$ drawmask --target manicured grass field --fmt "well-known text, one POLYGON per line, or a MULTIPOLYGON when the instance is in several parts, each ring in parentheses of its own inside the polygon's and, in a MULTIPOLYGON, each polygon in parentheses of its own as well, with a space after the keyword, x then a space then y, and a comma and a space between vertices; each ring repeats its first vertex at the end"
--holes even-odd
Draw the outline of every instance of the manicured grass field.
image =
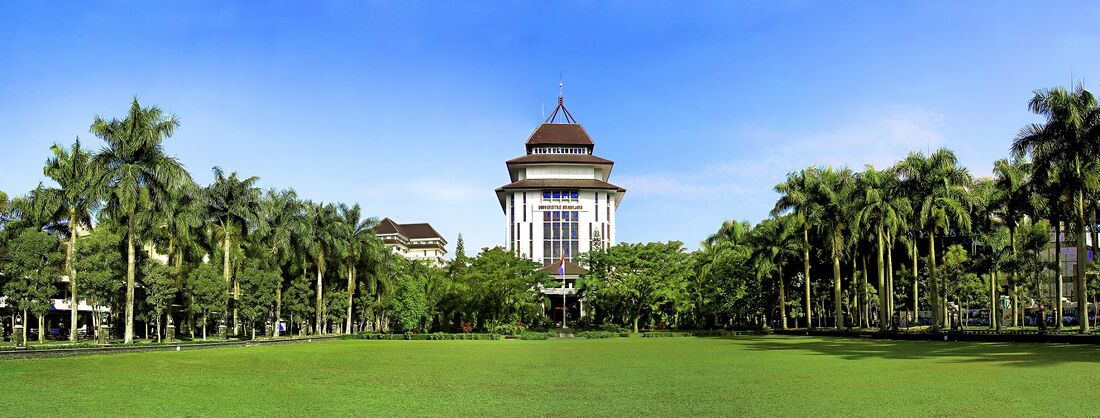
POLYGON ((914 342, 769 336, 721 338, 626 338, 597 340, 501 341, 330 341, 284 345, 44 359, 0 361, 2 415, 91 415, 134 416, 189 415, 513 415, 602 416, 671 415, 842 416, 1001 416, 1097 415, 1100 411, 1100 348, 1092 346, 914 342))

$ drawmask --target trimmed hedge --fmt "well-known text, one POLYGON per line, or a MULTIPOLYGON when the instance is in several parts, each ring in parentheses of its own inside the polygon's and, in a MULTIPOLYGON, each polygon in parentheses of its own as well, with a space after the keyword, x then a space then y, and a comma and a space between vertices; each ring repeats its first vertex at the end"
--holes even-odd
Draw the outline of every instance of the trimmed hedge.
POLYGON ((474 333, 435 333, 427 334, 423 333, 413 334, 393 334, 371 333, 364 333, 362 334, 346 335, 341 338, 346 339, 373 340, 500 340, 501 336, 496 334, 474 333))
POLYGON ((642 337, 649 338, 674 337, 720 337, 746 335, 762 335, 771 334, 770 330, 758 331, 734 331, 712 330, 694 330, 692 331, 674 331, 646 332, 642 333, 642 337))
POLYGON ((580 338, 593 339, 616 338, 629 336, 629 333, 624 333, 609 331, 579 331, 575 336, 580 338))
POLYGON ((529 331, 518 334, 518 339, 525 340, 546 340, 555 335, 551 332, 531 332, 529 331))

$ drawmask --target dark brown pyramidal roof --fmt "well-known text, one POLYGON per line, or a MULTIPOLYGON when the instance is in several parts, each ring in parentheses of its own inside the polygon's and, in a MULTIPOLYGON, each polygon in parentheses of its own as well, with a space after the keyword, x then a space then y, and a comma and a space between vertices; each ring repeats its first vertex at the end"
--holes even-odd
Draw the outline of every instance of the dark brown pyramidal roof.
POLYGON ((580 124, 568 123, 543 123, 535 130, 525 144, 529 147, 539 145, 573 145, 590 147, 594 146, 594 142, 580 124))
POLYGON ((429 223, 398 224, 386 217, 373 229, 376 235, 399 234, 409 239, 418 239, 443 238, 429 223))

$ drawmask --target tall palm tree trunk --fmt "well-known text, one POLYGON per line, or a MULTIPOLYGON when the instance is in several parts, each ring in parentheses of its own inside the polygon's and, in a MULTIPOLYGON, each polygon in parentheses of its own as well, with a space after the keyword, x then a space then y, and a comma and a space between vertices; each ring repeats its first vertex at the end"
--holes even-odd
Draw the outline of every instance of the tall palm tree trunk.
POLYGON ((1078 190, 1076 202, 1077 221, 1076 258, 1077 271, 1075 273, 1077 285, 1077 297, 1078 307, 1079 329, 1081 333, 1089 332, 1088 314, 1087 283, 1087 278, 1085 274, 1087 270, 1089 262, 1087 255, 1085 243, 1086 231, 1085 226, 1084 195, 1082 190, 1078 190))
POLYGON ((886 312, 892 325, 892 318, 895 311, 894 272, 892 257, 892 250, 894 242, 893 234, 887 233, 885 238, 886 256, 886 291, 888 295, 886 299, 887 303, 887 308, 886 312))
POLYGON ((276 286, 276 295, 274 315, 275 319, 272 328, 272 337, 278 337, 280 334, 279 328, 281 323, 281 290, 282 284, 280 281, 280 284, 276 286))
POLYGON ((75 245, 77 240, 75 210, 70 206, 68 222, 70 239, 67 246, 66 259, 66 269, 69 277, 70 289, 70 330, 69 341, 76 342, 78 338, 78 317, 77 280, 74 262, 75 245))
POLYGON ((812 328, 812 314, 811 299, 809 247, 808 232, 808 226, 803 226, 803 272, 804 300, 806 319, 806 328, 808 329, 812 328))
MULTIPOLYGON (((1097 202, 1094 200, 1090 206, 1090 230, 1092 241, 1091 239, 1092 245, 1087 249, 1090 254, 1096 254, 1096 250, 1100 247, 1100 231, 1097 230, 1097 202)), ((1085 309, 1083 316, 1087 319, 1092 318, 1087 309, 1085 309)), ((1091 264, 1093 258, 1089 256, 1089 263, 1091 264)), ((1094 320, 1091 326, 1096 326, 1096 322, 1094 320)), ((1094 301, 1093 308, 1095 309, 1096 305, 1094 301)), ((1085 269, 1085 273, 1087 276, 1087 269, 1085 269)), ((1095 293, 1093 299, 1095 302, 1095 293)))
MULTIPOLYGON (((1011 271, 1011 280, 1013 285, 1012 294, 1012 311, 1013 317, 1012 322, 1012 326, 1015 327, 1019 326, 1020 309, 1019 308, 1019 288, 1017 280, 1017 273, 1014 267, 1011 271)), ((1018 253, 1015 236, 1016 234, 1016 227, 1010 222, 1009 227, 1010 243, 1013 260, 1017 257, 1018 253)))
POLYGON ((785 309, 785 303, 786 299, 785 290, 785 284, 782 275, 782 264, 780 264, 778 274, 777 273, 779 300, 779 316, 781 329, 788 330, 787 321, 787 317, 785 309))
POLYGON ((134 312, 135 288, 135 274, 136 262, 134 250, 134 237, 132 220, 127 229, 127 265, 126 288, 126 316, 124 336, 124 343, 129 344, 133 342, 134 334, 133 324, 134 312))
POLYGON ((322 279, 322 273, 319 262, 316 269, 316 305, 315 309, 316 317, 316 325, 315 332, 319 334, 323 331, 322 325, 323 321, 322 304, 323 306, 322 279))
MULTIPOLYGON (((1055 267, 1056 271, 1055 278, 1055 314, 1054 312, 1055 329, 1060 330, 1062 326, 1062 321, 1064 309, 1063 304, 1063 284, 1064 280, 1063 276, 1061 258, 1061 243, 1062 233, 1061 222, 1055 217, 1052 223, 1055 228, 1055 267)), ((1042 293, 1040 288, 1035 296, 1039 299, 1040 308, 1042 308, 1042 293)), ((1041 323, 1045 323, 1045 316, 1039 320, 1041 323)), ((1041 325, 1040 328, 1045 328, 1041 325)))
POLYGON ((842 324, 842 314, 843 316, 842 307, 841 284, 840 263, 840 259, 838 255, 834 254, 833 257, 833 271, 834 281, 833 285, 834 295, 834 328, 839 329, 842 324))
POLYGON ((352 320, 353 304, 353 299, 355 288, 355 267, 349 265, 348 272, 347 318, 346 321, 345 331, 348 335, 353 333, 352 328, 353 318, 352 320))
POLYGON ((935 232, 935 227, 933 227, 929 236, 929 278, 931 294, 933 321, 933 330, 939 331, 943 325, 942 304, 941 295, 938 278, 936 274, 936 265, 935 242, 934 236, 935 232))
POLYGON ((225 235, 223 238, 223 275, 227 284, 234 293, 232 315, 232 334, 237 336, 238 330, 238 306, 239 300, 237 296, 236 288, 231 279, 230 244, 228 231, 224 226, 225 235))
POLYGON ((919 288, 918 284, 919 280, 918 267, 919 253, 915 235, 912 241, 912 259, 913 271, 912 294, 912 299, 911 306, 913 314, 911 322, 915 321, 919 324, 919 288))
POLYGON ((889 298, 887 294, 884 260, 884 252, 883 231, 881 227, 877 231, 877 276, 878 283, 877 283, 879 298, 879 310, 878 314, 880 330, 886 330, 889 321, 888 310, 888 302, 889 298))

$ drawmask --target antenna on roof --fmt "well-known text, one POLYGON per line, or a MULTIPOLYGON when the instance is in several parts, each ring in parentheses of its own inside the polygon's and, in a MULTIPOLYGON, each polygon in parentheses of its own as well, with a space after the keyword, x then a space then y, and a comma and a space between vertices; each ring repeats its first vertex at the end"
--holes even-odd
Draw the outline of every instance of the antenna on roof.
POLYGON ((565 107, 563 101, 563 77, 561 72, 559 72, 559 91, 558 104, 544 123, 555 123, 560 110, 563 116, 564 121, 561 123, 568 123, 575 124, 577 123, 565 107))

